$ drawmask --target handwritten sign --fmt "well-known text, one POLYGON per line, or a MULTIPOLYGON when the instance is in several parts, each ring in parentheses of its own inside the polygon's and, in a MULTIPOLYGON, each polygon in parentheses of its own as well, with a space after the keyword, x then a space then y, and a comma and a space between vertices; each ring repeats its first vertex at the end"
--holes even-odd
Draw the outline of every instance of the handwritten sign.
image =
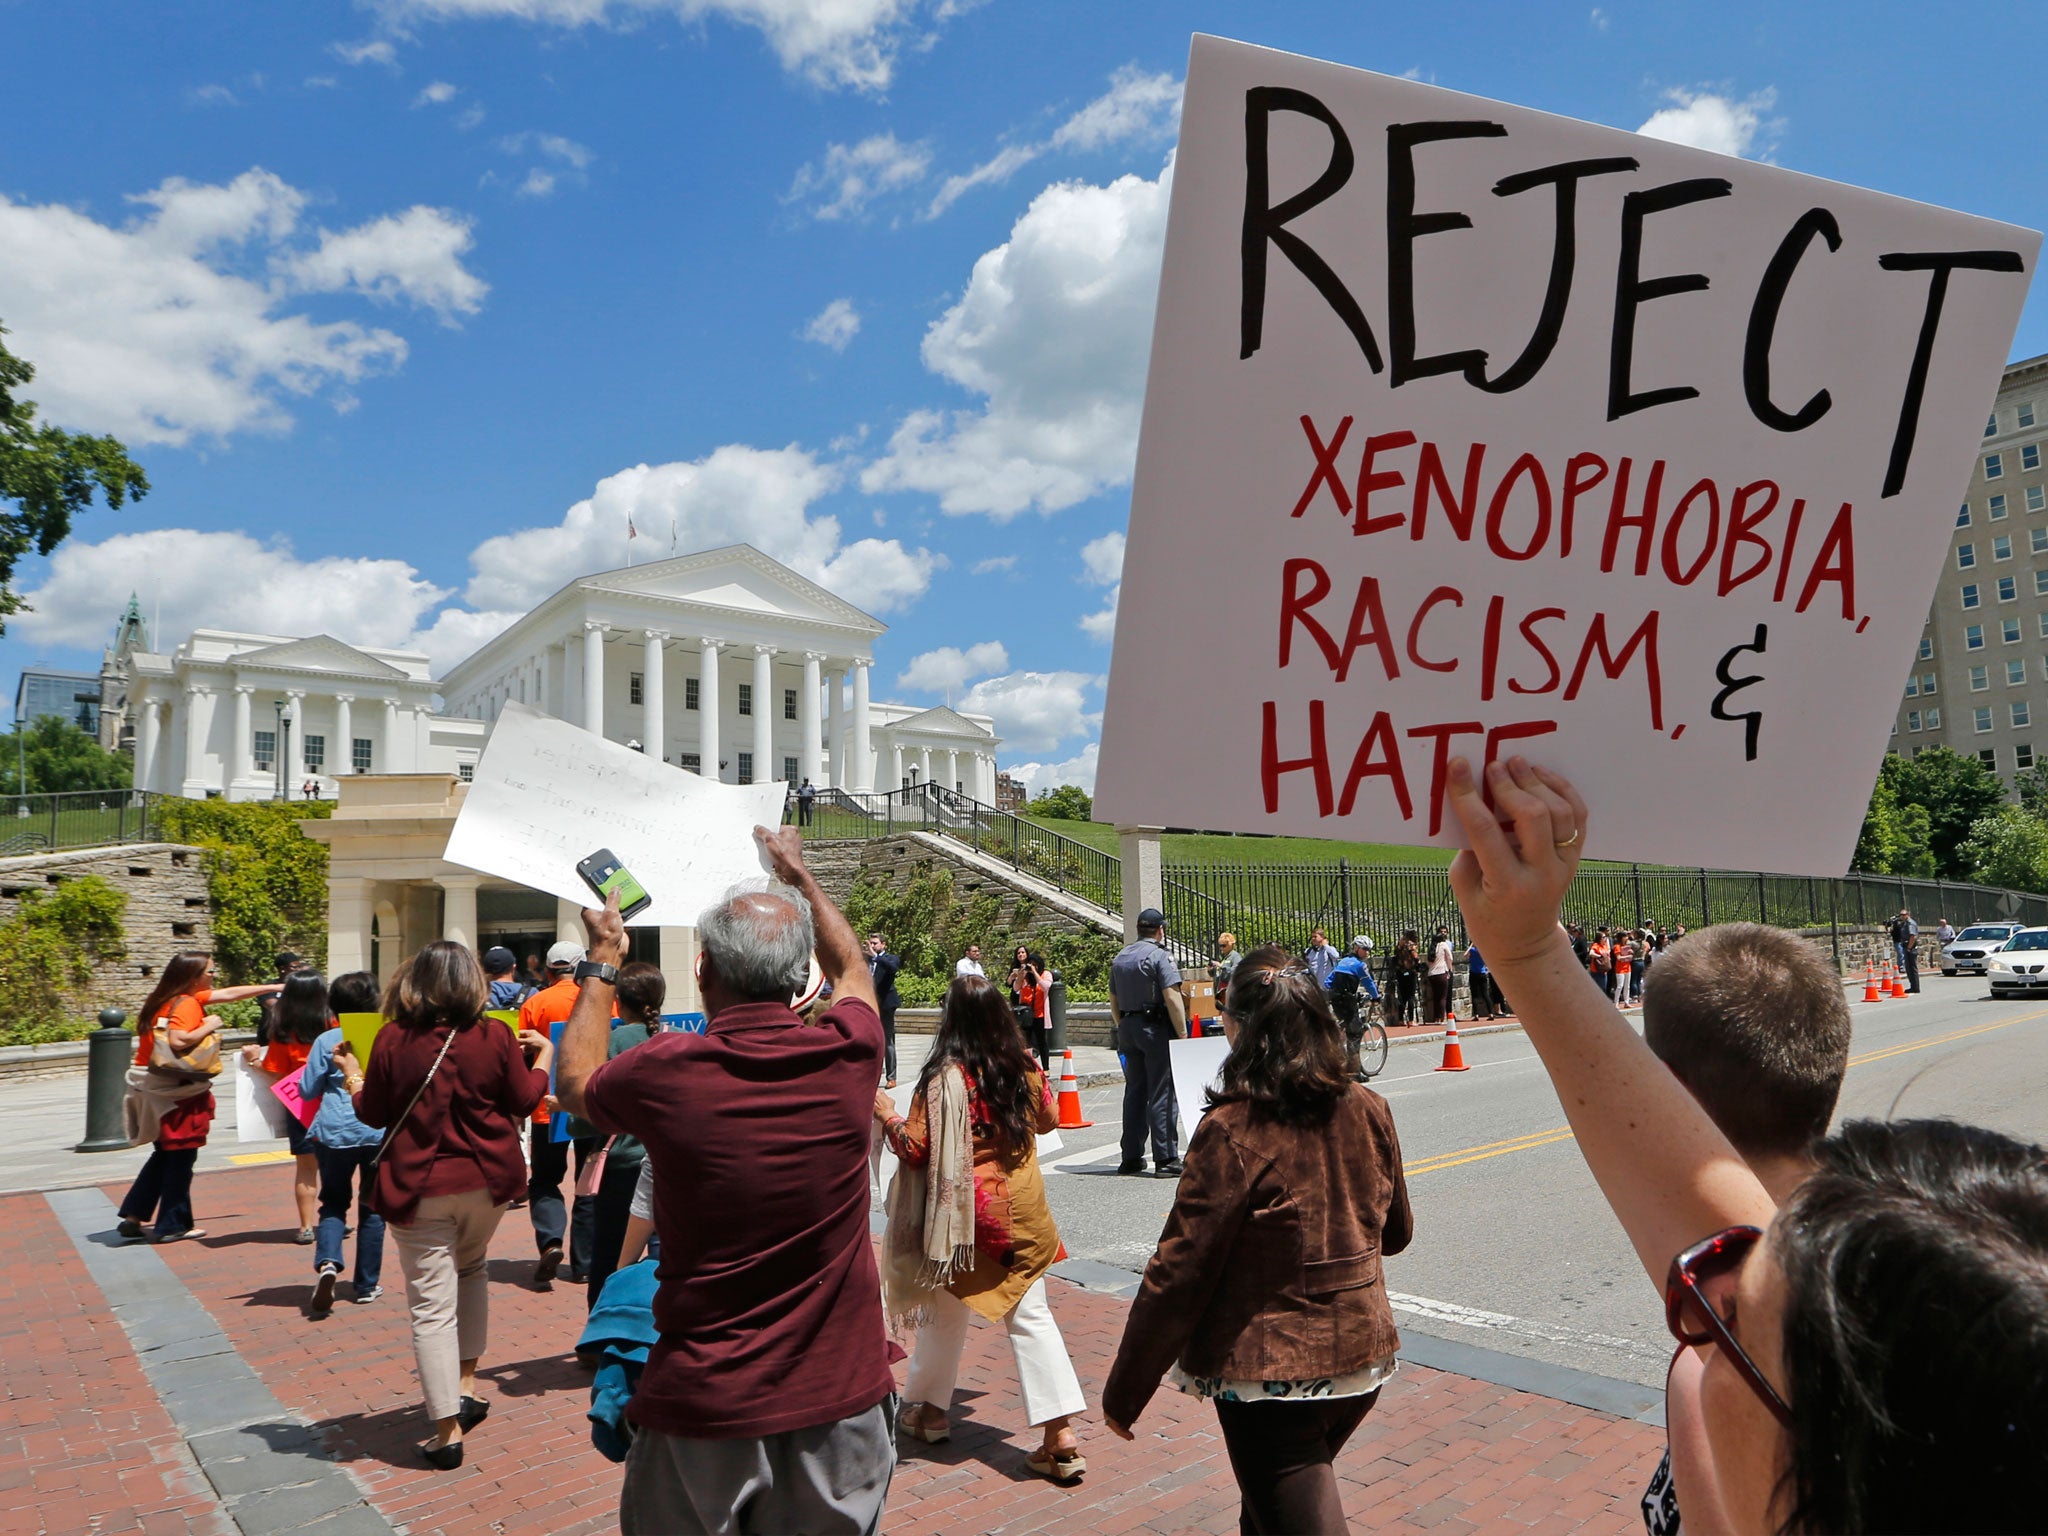
POLYGON ((443 855, 449 861, 584 905, 596 902, 575 865, 600 848, 610 848, 652 897, 652 905, 632 921, 635 926, 691 925, 734 884, 765 873, 751 834, 755 825, 779 825, 786 796, 782 783, 728 785, 690 773, 522 705, 507 704, 496 722, 443 855))
POLYGON ((295 1072, 276 1079, 271 1086, 271 1090, 288 1114, 296 1118, 302 1127, 309 1128, 317 1115, 320 1102, 318 1098, 309 1100, 304 1097, 301 1084, 301 1074, 295 1072))
POLYGON ((1221 1033, 1192 1038, 1172 1040, 1169 1045, 1169 1060, 1174 1086, 1182 1149, 1184 1150, 1207 1107, 1207 1093, 1211 1088, 1220 1086, 1222 1068, 1229 1053, 1229 1044, 1221 1033))
POLYGON ((1458 840, 1442 801, 1449 761, 1525 753, 1572 776, 1595 809, 1589 853, 1835 875, 1847 864, 2040 247, 2033 232, 1740 160, 1314 60, 1199 36, 1191 49, 1095 802, 1102 820, 1439 844, 1458 840), (1227 728, 1188 738, 1185 682, 1226 705, 1227 728))
POLYGON ((291 1113, 272 1090, 279 1080, 275 1074, 250 1065, 238 1057, 234 1064, 237 1143, 278 1139, 286 1136, 291 1113))

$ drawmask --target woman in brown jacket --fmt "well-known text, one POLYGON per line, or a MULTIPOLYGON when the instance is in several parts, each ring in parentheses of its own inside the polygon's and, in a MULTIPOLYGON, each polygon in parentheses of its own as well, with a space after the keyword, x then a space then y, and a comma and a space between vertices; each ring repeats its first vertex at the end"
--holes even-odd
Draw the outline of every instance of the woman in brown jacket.
POLYGON ((1345 1076, 1343 1038, 1320 985, 1276 945, 1249 954, 1234 975, 1224 1022, 1232 1050, 1190 1145, 1176 1200, 1131 1311, 1102 1397, 1105 1422, 1124 1439, 1168 1370, 1179 1390, 1212 1399, 1243 1500, 1242 1532, 1344 1532, 1347 1528, 1332 1462, 1394 1371, 1399 1340, 1384 1287, 1380 1257, 1408 1246, 1412 1224, 1392 1115, 1384 1098, 1345 1076))

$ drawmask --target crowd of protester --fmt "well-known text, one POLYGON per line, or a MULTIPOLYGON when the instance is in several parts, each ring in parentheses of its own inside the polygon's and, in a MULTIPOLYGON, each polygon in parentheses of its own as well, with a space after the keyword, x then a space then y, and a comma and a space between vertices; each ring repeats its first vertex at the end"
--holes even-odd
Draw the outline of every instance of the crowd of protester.
MULTIPOLYGON (((798 830, 756 829, 770 879, 735 890, 698 919, 702 1032, 663 1028, 666 978, 631 958, 617 904, 584 913, 585 936, 517 966, 511 953, 437 941, 401 963, 381 992, 364 972, 325 979, 283 956, 278 982, 219 989, 205 954, 174 958, 140 1013, 130 1135, 155 1146, 119 1212, 127 1237, 192 1238, 191 1167, 212 1119, 220 1001, 274 999, 250 1067, 297 1078, 313 1118, 292 1140, 294 1222, 314 1251, 313 1316, 334 1306, 353 1231, 352 1301, 375 1301, 388 1236, 404 1279, 432 1467, 456 1467, 490 1407, 476 1376, 490 1339, 486 1251, 506 1212, 527 1203, 543 1286, 564 1267, 585 1286, 594 1439, 623 1462, 622 1531, 878 1531, 900 1440, 946 1442, 967 1330, 976 1315, 1009 1336, 1037 1475, 1071 1488, 1089 1468, 1077 1425, 1089 1406, 1058 1326, 1046 1275, 1062 1251, 1035 1144, 1053 1124, 1042 955, 1020 946, 999 983, 972 949, 960 962, 905 1106, 896 1099, 887 937, 860 940, 805 866, 798 830), (872 1160, 882 1145, 896 1156, 879 1245, 869 1233, 872 1160), (337 1021, 360 1012, 383 1018, 365 1063, 337 1021), (824 998, 800 1015, 814 961, 824 998)), ((2032 1529, 2048 1425, 2048 1167, 2043 1149, 1953 1122, 1830 1123, 1848 1058, 1849 1010, 1834 971, 1796 936, 1754 926, 1585 930, 1557 921, 1589 816, 1570 783, 1517 759, 1448 773, 1448 798, 1470 845, 1452 865, 1473 1009, 1514 1008, 1556 1086, 1581 1151, 1641 1260, 1677 1345, 1667 1387, 1668 1457, 1645 1478, 1648 1529, 1696 1532, 2032 1529), (1641 999, 1641 1035, 1617 1012, 1641 999)), ((1162 1383, 1213 1403, 1250 1532, 1347 1530, 1334 1463, 1399 1368, 1383 1261, 1419 1240, 1390 1105, 1356 1076, 1355 1010, 1384 991, 1391 1022, 1447 1015, 1459 962, 1447 926, 1400 931, 1377 977, 1372 938, 1242 948, 1227 934, 1213 976, 1229 1055, 1183 1152, 1166 1050, 1188 1021, 1162 913, 1148 908, 1110 974, 1127 1077, 1122 1170, 1173 1177, 1176 1197, 1128 1314, 1098 1409, 1106 1430, 1127 1441, 1162 1383)))

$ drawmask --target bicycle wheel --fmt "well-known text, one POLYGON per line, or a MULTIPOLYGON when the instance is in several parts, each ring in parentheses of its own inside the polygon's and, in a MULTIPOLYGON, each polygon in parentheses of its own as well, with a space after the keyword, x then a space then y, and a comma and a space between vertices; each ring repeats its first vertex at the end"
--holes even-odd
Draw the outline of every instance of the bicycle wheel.
POLYGON ((1359 1046, 1359 1058, 1362 1075, 1368 1081, 1384 1070, 1388 1058, 1389 1038, 1375 1010, 1372 1016, 1368 1017, 1359 1046))

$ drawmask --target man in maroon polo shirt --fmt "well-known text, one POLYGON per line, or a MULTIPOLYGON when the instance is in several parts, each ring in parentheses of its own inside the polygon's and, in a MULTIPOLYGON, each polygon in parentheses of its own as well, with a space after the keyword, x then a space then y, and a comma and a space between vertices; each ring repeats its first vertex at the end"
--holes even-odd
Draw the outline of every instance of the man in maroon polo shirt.
POLYGON ((662 1254, 654 1313, 659 1335, 629 1409, 636 1433, 621 1494, 621 1532, 877 1532, 893 1467, 895 1398, 869 1229, 868 1130, 883 1061, 883 1034, 865 958, 847 921, 806 870, 798 830, 754 831, 776 880, 736 891, 698 918, 700 985, 709 1024, 704 1034, 663 1033, 607 1065, 614 968, 627 958, 626 934, 615 903, 583 915, 590 942, 556 1069, 559 1101, 606 1132, 637 1135, 652 1166, 662 1254), (834 1001, 822 1019, 806 1025, 788 1004, 803 989, 814 950, 834 1001))

